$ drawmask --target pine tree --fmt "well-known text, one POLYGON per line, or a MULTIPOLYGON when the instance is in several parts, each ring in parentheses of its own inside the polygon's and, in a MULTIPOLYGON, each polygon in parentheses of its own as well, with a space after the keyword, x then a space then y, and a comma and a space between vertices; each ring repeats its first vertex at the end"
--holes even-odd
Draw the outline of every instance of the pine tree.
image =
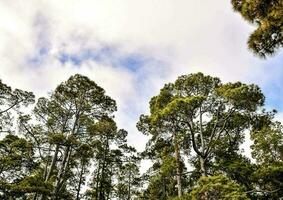
POLYGON ((232 4, 234 9, 242 15, 244 19, 253 24, 257 26, 257 28, 250 36, 248 41, 248 45, 251 50, 257 55, 264 58, 267 56, 271 55, 278 51, 283 45, 283 1, 281 0, 232 0, 232 4))

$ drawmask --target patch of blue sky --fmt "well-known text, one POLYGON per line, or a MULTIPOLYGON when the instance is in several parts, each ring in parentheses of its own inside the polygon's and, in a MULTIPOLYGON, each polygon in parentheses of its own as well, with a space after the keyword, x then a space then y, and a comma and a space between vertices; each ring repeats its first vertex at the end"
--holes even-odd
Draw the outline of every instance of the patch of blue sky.
POLYGON ((272 109, 276 109, 277 111, 282 112, 283 110, 283 91, 282 87, 281 87, 276 84, 268 84, 268 85, 263 87, 263 93, 265 94, 266 98, 265 104, 270 108, 272 109))
POLYGON ((90 60, 97 62, 106 62, 106 60, 109 60, 114 59, 113 54, 115 50, 110 48, 111 47, 102 47, 104 48, 96 49, 84 49, 77 53, 71 53, 61 52, 58 56, 58 60, 63 64, 70 62, 74 65, 76 66, 80 66, 83 62, 90 60))
POLYGON ((75 55, 64 53, 60 53, 60 55, 58 57, 59 61, 63 64, 70 62, 76 66, 82 65, 81 64, 85 59, 83 57, 75 55))
POLYGON ((131 54, 124 56, 118 59, 117 65, 125 68, 133 72, 137 72, 137 71, 145 66, 150 62, 152 62, 152 59, 146 58, 147 57, 140 55, 142 54, 131 54))
POLYGON ((272 76, 269 81, 263 84, 262 89, 266 97, 266 105, 271 108, 274 108, 280 112, 282 112, 283 110, 283 52, 282 52, 273 58, 268 58, 267 62, 264 66, 266 69, 266 74, 268 75, 272 74, 272 76))
POLYGON ((108 47, 104 47, 97 49, 84 49, 77 53, 71 53, 61 52, 58 56, 58 60, 63 64, 70 62, 71 63, 76 66, 80 66, 81 65, 85 62, 90 60, 98 63, 105 64, 113 66, 111 67, 123 68, 132 72, 137 72, 139 71, 150 64, 150 65, 154 64, 159 65, 160 61, 148 56, 141 53, 135 53, 123 54, 116 49, 117 48, 106 46, 108 47))
POLYGON ((40 66, 42 62, 43 62, 45 58, 48 54, 49 52, 49 48, 47 47, 43 47, 39 48, 39 50, 36 55, 33 56, 28 59, 27 60, 27 64, 31 65, 32 66, 40 66))

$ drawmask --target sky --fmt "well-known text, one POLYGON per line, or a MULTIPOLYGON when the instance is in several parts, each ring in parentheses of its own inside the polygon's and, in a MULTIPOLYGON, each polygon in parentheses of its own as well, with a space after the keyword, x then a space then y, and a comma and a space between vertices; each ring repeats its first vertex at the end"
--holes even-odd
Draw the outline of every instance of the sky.
POLYGON ((166 83, 174 81, 180 75, 199 72, 218 77, 224 82, 235 81, 258 84, 266 96, 266 106, 269 110, 274 108, 278 110, 278 120, 283 119, 283 53, 281 49, 276 55, 264 60, 254 56, 247 48, 246 42, 249 34, 256 28, 243 20, 238 13, 233 12, 230 1, 224 0, 213 1, 209 0, 82 0, 15 0, 11 1, 0 0, 0 79, 10 86, 34 92, 37 97, 46 96, 61 82, 68 79, 72 75, 78 73, 88 76, 107 91, 105 92, 117 101, 118 109, 116 120, 120 128, 124 128, 129 132, 128 141, 140 151, 144 149, 145 144, 148 138, 137 131, 135 127, 140 115, 148 113, 148 103, 151 97, 158 94, 160 88, 166 83))

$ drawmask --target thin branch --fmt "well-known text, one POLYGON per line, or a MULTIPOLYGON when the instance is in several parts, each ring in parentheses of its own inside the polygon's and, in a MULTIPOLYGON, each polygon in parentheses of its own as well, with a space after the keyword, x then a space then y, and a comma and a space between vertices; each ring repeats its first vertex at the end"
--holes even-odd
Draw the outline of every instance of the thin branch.
MULTIPOLYGON (((232 108, 228 115, 223 119, 224 122, 222 127, 221 128, 218 133, 218 136, 220 136, 220 135, 224 130, 226 126, 228 119, 235 111, 235 108, 232 108)), ((209 143, 207 149, 205 153, 205 157, 206 156, 208 155, 210 150, 211 150, 211 146, 213 139, 217 133, 216 130, 211 136, 209 140, 209 143)))
POLYGON ((15 103, 6 109, 2 111, 0 111, 0 115, 8 111, 14 107, 18 104, 22 102, 24 100, 18 101, 18 99, 15 103))
POLYGON ((279 191, 283 188, 277 188, 279 189, 271 190, 272 191, 266 190, 255 189, 253 190, 247 191, 244 193, 274 193, 279 191))
POLYGON ((31 136, 35 141, 38 147, 40 157, 41 157, 42 160, 43 158, 41 151, 40 142, 38 140, 30 130, 26 127, 24 123, 21 123, 22 125, 29 135, 31 135, 31 136))

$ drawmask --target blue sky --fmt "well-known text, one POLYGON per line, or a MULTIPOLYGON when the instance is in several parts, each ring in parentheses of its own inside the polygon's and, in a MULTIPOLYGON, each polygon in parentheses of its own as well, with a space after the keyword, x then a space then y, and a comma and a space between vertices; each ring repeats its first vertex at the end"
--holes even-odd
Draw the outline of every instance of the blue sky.
POLYGON ((278 119, 283 119, 283 54, 282 50, 274 56, 264 60, 257 58, 247 49, 246 42, 249 35, 255 28, 243 20, 239 14, 233 12, 229 1, 225 0, 214 1, 208 0, 199 1, 189 0, 84 0, 80 1, 70 0, 48 0, 10 1, 0 0, 0 78, 9 85, 27 90, 34 91, 37 96, 45 96, 57 86, 60 82, 65 80, 74 73, 80 73, 88 76, 104 88, 109 95, 116 99, 118 105, 117 120, 119 126, 129 131, 129 142, 140 150, 144 148, 147 138, 136 130, 135 125, 140 114, 148 112, 148 102, 152 96, 157 94, 160 88, 166 83, 175 80, 179 75, 201 71, 206 74, 219 77, 225 82, 232 81, 240 81, 259 84, 266 96, 266 107, 279 110, 278 119))
MULTIPOLYGON (((264 93, 266 96, 266 105, 273 108, 277 109, 279 112, 283 112, 283 90, 282 92, 283 84, 283 69, 282 71, 283 65, 283 57, 282 50, 280 53, 273 58, 270 58, 263 67, 265 68, 265 73, 268 74, 272 75, 273 73, 273 78, 266 82, 261 84, 262 85, 262 89, 264 93)), ((262 77, 258 77, 259 80, 262 77)))

